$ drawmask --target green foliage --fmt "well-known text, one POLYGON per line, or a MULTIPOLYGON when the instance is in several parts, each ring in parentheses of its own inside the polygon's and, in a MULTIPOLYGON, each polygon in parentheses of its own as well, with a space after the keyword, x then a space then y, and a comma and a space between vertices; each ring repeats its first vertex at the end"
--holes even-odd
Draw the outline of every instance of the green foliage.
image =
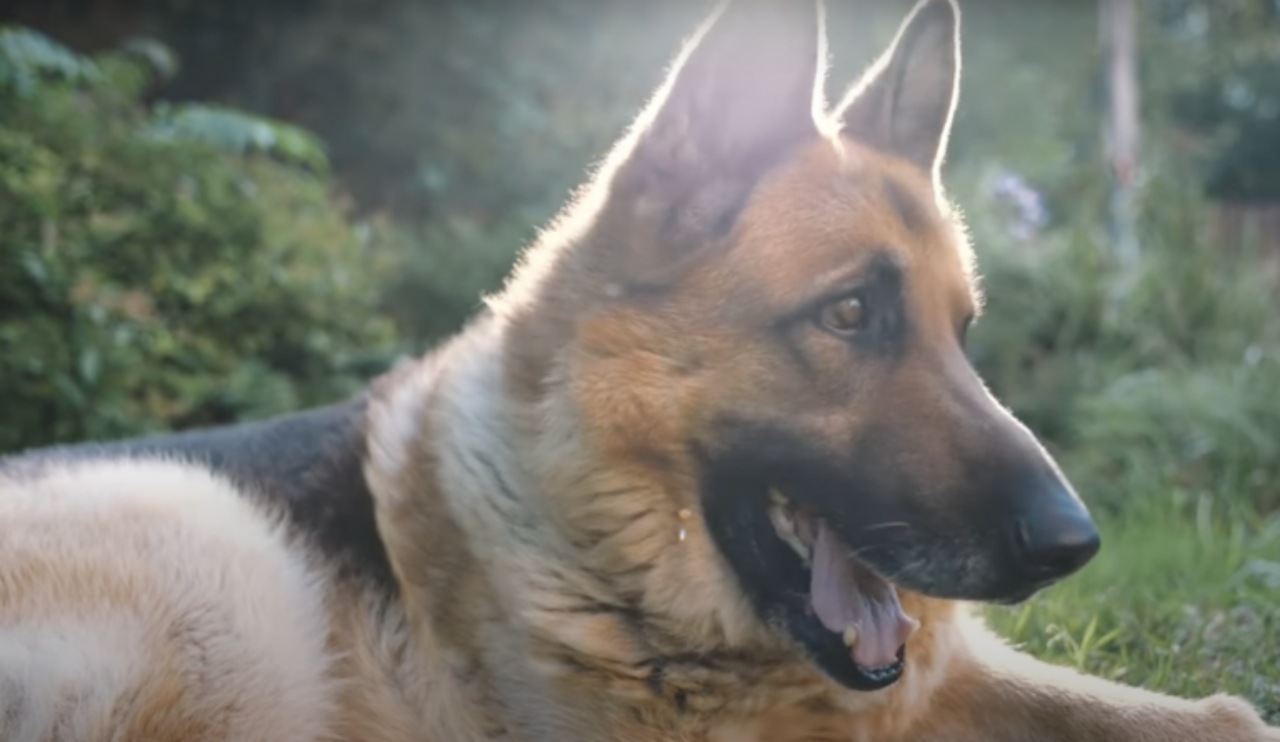
POLYGON ((480 222, 463 214, 413 226, 382 222, 374 230, 385 262, 381 272, 386 275, 380 306, 396 323, 398 337, 408 346, 420 350, 459 330, 465 321, 480 309, 482 296, 497 289, 510 269, 519 249, 534 237, 534 221, 517 216, 492 222, 480 222))
POLYGON ((1061 452, 1066 468, 1090 503, 1116 510, 1132 499, 1179 492, 1187 503, 1203 495, 1250 504, 1265 511, 1280 507, 1280 415, 1271 399, 1280 384, 1280 302, 1260 256, 1215 243, 1209 230, 1212 220, 1191 179, 1170 164, 1159 165, 1145 188, 1142 225, 1144 253, 1135 273, 1126 273, 1108 260, 1103 236, 1086 219, 1033 245, 1014 245, 989 223, 977 222, 989 311, 973 332, 971 353, 993 388, 1026 422, 1061 452))
POLYGON ((149 136, 169 141, 205 142, 225 151, 241 154, 260 152, 277 155, 283 160, 308 167, 319 172, 328 171, 328 161, 322 144, 311 134, 300 128, 221 106, 202 104, 172 105, 162 104, 156 106, 151 123, 146 132, 149 136))
POLYGON ((1148 83, 1175 122, 1204 140, 1208 146, 1201 155, 1201 177, 1211 198, 1240 202, 1273 202, 1280 199, 1280 47, 1274 42, 1280 29, 1280 6, 1272 0, 1150 0, 1151 19, 1146 40, 1148 83))
MULTIPOLYGON (((45 41, 7 31, 2 39, 23 38, 21 46, 4 46, 11 61, 14 48, 39 50, 25 62, 10 65, 24 82, 0 87, 0 363, 1 450, 74 439, 101 438, 271 414, 331 400, 350 391, 385 359, 390 328, 370 306, 375 292, 365 248, 331 196, 329 183, 320 175, 245 152, 234 136, 210 137, 194 122, 165 129, 175 118, 168 111, 156 117, 136 103, 134 86, 113 87, 113 75, 71 75, 67 70, 105 69, 107 62, 81 59, 45 41)), ((229 116, 217 119, 220 133, 234 132, 237 120, 229 116)), ((257 133, 260 121, 247 119, 257 133)))
POLYGON ((100 76, 99 68, 93 61, 77 55, 64 47, 33 31, 21 28, 0 28, 0 85, 24 96, 33 94, 43 79, 59 79, 72 82, 91 82, 100 76))

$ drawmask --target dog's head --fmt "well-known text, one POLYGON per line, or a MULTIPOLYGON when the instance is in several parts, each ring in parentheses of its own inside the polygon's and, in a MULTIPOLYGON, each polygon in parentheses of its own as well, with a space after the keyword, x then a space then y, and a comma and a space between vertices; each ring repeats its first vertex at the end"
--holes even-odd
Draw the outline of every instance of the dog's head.
MULTIPOLYGON (((571 340, 562 367, 590 445, 628 469, 647 471, 686 498, 677 511, 712 542, 761 619, 799 644, 828 675, 852 689, 876 689, 896 680, 913 622, 898 602, 898 587, 938 598, 1017 601, 1080 568, 1098 549, 1099 537, 1084 506, 1034 436, 989 394, 964 354, 965 333, 980 307, 966 234, 942 194, 938 175, 958 90, 958 15, 953 0, 924 0, 908 18, 890 49, 838 107, 828 110, 821 97, 823 44, 820 8, 815 3, 739 0, 724 7, 690 44, 665 85, 587 194, 589 218, 562 226, 566 248, 541 257, 559 270, 529 269, 571 340)), ((620 509, 618 531, 634 539, 635 507, 620 509)), ((534 332, 521 341, 535 349, 545 340, 534 332)))

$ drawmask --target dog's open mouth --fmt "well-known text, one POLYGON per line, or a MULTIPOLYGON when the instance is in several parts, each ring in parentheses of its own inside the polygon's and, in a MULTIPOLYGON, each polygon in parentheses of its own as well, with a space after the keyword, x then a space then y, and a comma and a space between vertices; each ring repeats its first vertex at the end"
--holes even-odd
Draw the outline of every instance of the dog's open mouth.
POLYGON ((897 680, 904 668, 906 642, 918 626, 918 622, 903 611, 896 588, 887 580, 858 559, 857 555, 839 539, 827 522, 798 508, 779 491, 773 490, 770 495, 769 516, 777 535, 796 552, 809 570, 809 608, 824 629, 839 637, 848 650, 857 669, 874 685, 887 685, 897 680))

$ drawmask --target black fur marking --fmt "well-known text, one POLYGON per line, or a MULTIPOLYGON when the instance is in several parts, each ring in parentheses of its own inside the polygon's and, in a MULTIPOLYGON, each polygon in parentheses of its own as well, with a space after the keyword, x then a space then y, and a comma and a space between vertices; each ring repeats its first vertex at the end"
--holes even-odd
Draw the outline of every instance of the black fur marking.
POLYGON ((643 622, 644 614, 638 609, 632 606, 599 602, 562 608, 545 608, 542 612, 572 615, 615 615, 630 622, 643 622))
POLYGON ((665 667, 661 664, 656 664, 652 669, 646 680, 647 685, 653 694, 660 697, 664 695, 664 683, 665 667))
POLYGON ((486 470, 502 495, 510 502, 518 502, 519 499, 510 485, 503 477, 499 469, 491 459, 484 455, 477 455, 476 459, 486 470))
POLYGON ((350 402, 258 422, 100 444, 84 444, 38 449, 0 461, 0 468, 55 466, 63 462, 126 458, 173 458, 202 464, 260 498, 263 503, 283 509, 298 532, 309 538, 323 554, 334 560, 345 574, 374 582, 391 593, 396 589, 388 558, 377 531, 372 500, 361 469, 365 450, 363 423, 366 401, 360 398, 350 402))
POLYGON ((861 350, 879 355, 897 358, 905 353, 911 334, 911 325, 905 309, 904 278, 902 269, 895 260, 886 254, 880 254, 872 259, 865 271, 865 278, 857 290, 871 314, 868 327, 853 339, 853 345, 861 350))

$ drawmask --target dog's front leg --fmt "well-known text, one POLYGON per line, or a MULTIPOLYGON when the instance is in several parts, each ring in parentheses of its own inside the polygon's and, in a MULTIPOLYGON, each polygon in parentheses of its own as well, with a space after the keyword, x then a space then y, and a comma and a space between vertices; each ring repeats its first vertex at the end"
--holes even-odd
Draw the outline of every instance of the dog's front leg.
POLYGON ((933 695, 928 710, 914 719, 899 742, 1280 742, 1280 728, 1267 727, 1253 708, 1240 699, 1222 695, 1191 701, 1128 687, 1044 663, 1009 648, 984 630, 974 630, 965 652, 954 658, 950 671, 933 695))

